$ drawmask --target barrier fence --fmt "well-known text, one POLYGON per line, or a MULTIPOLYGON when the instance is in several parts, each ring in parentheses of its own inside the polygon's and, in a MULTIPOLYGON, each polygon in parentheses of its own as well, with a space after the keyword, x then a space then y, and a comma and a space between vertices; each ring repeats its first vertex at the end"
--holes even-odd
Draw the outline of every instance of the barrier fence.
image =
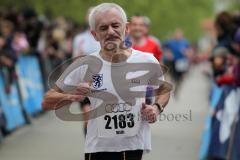
POLYGON ((240 87, 225 85, 227 86, 218 86, 213 83, 212 86, 210 98, 210 106, 209 113, 206 119, 205 125, 205 129, 203 133, 202 142, 200 149, 200 155, 199 159, 202 160, 214 159, 223 160, 240 160, 240 124, 239 120, 240 114, 240 87))
POLYGON ((10 88, 10 92, 5 92, 6 82, 4 76, 4 67, 0 71, 0 129, 1 127, 0 134, 0 142, 2 139, 2 135, 11 132, 25 124, 30 123, 30 119, 38 114, 42 112, 41 105, 42 98, 44 93, 44 87, 39 62, 37 57, 30 55, 21 55, 19 58, 17 63, 15 67, 18 77, 12 81, 10 88))

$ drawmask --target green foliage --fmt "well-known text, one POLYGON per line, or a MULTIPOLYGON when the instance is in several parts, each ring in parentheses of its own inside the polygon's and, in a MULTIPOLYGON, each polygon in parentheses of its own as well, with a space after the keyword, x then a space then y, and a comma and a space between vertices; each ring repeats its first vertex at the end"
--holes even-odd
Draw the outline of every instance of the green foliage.
MULTIPOLYGON (((129 17, 137 13, 148 16, 151 20, 152 23, 151 28, 151 33, 158 37, 162 40, 167 38, 176 28, 182 28, 185 32, 186 37, 191 40, 196 40, 200 34, 200 28, 199 26, 201 19, 211 17, 213 14, 213 2, 210 0, 127 0, 113 0, 107 2, 113 2, 117 3, 123 7, 126 11, 129 17)), ((52 12, 53 16, 57 16, 61 15, 69 17, 79 22, 84 22, 85 16, 86 11, 89 6, 93 6, 106 1, 102 0, 63 0, 23 0, 19 1, 13 0, 1 0, 0 4, 6 5, 11 3, 20 7, 28 5, 33 5, 39 13, 43 13, 47 10, 52 12)))
POLYGON ((240 12, 240 1, 238 0, 232 0, 232 3, 230 5, 228 10, 232 11, 236 11, 240 12))

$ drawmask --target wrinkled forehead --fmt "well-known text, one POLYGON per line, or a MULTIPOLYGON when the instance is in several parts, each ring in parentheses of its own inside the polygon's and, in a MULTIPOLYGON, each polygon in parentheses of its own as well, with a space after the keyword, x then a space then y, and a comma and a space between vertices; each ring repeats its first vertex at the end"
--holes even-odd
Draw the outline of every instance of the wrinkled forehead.
POLYGON ((108 10, 98 12, 95 17, 95 24, 96 28, 99 26, 105 25, 109 25, 113 23, 119 23, 123 25, 125 25, 123 19, 122 19, 120 11, 116 10, 118 9, 113 8, 108 10))

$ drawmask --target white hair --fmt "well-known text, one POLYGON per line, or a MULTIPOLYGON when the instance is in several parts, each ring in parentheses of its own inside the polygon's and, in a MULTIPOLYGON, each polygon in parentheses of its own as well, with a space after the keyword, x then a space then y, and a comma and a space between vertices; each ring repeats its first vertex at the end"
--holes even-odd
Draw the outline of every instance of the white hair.
POLYGON ((151 24, 151 19, 150 21, 149 17, 145 16, 143 17, 144 19, 144 23, 146 26, 150 26, 151 24))
POLYGON ((110 10, 114 8, 114 9, 118 10, 124 24, 128 23, 127 22, 127 16, 124 10, 118 5, 114 3, 103 3, 99 5, 98 5, 92 9, 90 13, 88 18, 89 22, 89 25, 91 30, 95 30, 96 25, 95 22, 95 17, 98 13, 103 12, 110 10))

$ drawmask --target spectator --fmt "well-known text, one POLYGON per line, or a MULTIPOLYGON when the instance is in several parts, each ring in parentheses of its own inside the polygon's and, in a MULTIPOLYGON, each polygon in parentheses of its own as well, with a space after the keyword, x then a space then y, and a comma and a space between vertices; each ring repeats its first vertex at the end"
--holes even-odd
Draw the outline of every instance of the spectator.
POLYGON ((133 46, 132 44, 132 48, 140 51, 147 52, 153 54, 158 61, 161 61, 162 59, 162 52, 159 45, 159 42, 158 42, 154 39, 148 36, 148 25, 150 24, 147 24, 146 19, 144 16, 134 16, 131 18, 130 29, 130 36, 133 46))
POLYGON ((169 66, 172 76, 172 77, 175 82, 175 96, 177 96, 178 91, 184 75, 187 71, 189 66, 189 60, 188 58, 191 53, 192 55, 192 51, 189 43, 184 37, 183 31, 181 29, 177 29, 174 34, 174 37, 167 42, 166 42, 165 46, 165 50, 166 60, 169 66))

